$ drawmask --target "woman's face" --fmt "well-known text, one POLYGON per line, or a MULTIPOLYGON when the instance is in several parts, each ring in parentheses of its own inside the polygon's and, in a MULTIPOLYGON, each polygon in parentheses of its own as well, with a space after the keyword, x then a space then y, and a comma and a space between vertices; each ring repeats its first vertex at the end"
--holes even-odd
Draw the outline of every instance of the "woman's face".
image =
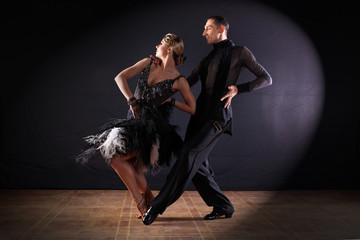
POLYGON ((168 52, 168 48, 169 48, 165 42, 163 41, 165 40, 162 40, 159 45, 156 46, 157 49, 156 52, 155 56, 159 58, 161 58, 167 56, 168 52))

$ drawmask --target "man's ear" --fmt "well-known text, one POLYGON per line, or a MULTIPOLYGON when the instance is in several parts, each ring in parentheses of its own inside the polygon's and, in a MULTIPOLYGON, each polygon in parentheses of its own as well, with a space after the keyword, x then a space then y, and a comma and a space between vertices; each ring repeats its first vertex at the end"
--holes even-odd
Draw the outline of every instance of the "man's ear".
POLYGON ((219 29, 220 34, 221 33, 225 32, 226 29, 225 26, 221 25, 219 29))

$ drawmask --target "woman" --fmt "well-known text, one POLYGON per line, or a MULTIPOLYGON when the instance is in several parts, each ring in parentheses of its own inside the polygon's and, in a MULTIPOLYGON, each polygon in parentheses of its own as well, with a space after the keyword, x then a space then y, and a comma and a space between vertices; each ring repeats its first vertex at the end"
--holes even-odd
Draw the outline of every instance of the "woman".
POLYGON ((130 107, 128 120, 119 119, 107 124, 96 134, 84 138, 88 145, 86 149, 77 157, 78 161, 84 163, 98 150, 109 165, 113 168, 125 184, 138 208, 141 218, 146 212, 154 197, 147 183, 144 173, 148 170, 153 170, 165 164, 169 165, 172 154, 177 154, 181 148, 182 140, 175 130, 169 123, 169 116, 174 106, 183 111, 191 114, 195 114, 196 103, 187 81, 176 69, 176 65, 181 65, 185 59, 183 55, 183 41, 174 34, 168 33, 157 47, 156 55, 160 60, 155 63, 153 57, 143 59, 118 74, 115 78, 116 83, 127 100, 130 107), (134 95, 128 85, 127 80, 133 77, 141 72, 134 95), (184 102, 176 101, 175 98, 169 98, 179 90, 184 102))

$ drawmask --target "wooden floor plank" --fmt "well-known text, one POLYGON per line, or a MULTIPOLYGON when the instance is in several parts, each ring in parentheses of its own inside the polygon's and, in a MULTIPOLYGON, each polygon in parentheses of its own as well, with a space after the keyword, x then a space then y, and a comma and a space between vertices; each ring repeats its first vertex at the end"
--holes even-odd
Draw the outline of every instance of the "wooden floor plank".
MULTIPOLYGON (((258 239, 290 240, 314 239, 360 239, 360 190, 338 190, 268 191, 224 191, 234 205, 235 212, 232 218, 212 221, 203 221, 203 217, 213 209, 207 206, 196 191, 186 191, 180 199, 172 205, 150 226, 144 226, 141 220, 135 217, 138 211, 128 191, 124 190, 16 190, 2 189, 0 193, 0 239, 74 239, 78 240, 87 239, 177 239, 245 239, 253 240, 258 239)), ((159 192, 154 190, 155 195, 159 192)))

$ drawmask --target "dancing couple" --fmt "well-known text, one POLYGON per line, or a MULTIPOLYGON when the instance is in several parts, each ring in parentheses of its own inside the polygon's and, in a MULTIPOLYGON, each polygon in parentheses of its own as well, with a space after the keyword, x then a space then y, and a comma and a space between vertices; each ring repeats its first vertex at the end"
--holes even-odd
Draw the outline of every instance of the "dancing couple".
POLYGON ((207 43, 213 45, 213 50, 200 63, 187 79, 179 73, 175 66, 183 64, 186 58, 183 54, 184 44, 181 38, 172 33, 166 34, 160 44, 156 46, 156 58, 152 57, 143 59, 132 66, 120 72, 114 79, 129 105, 128 119, 118 119, 106 124, 96 133, 84 138, 87 144, 83 152, 77 157, 78 161, 84 163, 98 151, 124 182, 140 212, 137 216, 141 218, 145 225, 149 225, 173 203, 181 196, 191 181, 207 205, 213 207, 213 211, 205 216, 204 220, 213 220, 223 218, 231 218, 234 211, 233 205, 220 189, 214 178, 214 173, 210 165, 208 157, 222 133, 231 134, 232 128, 232 115, 231 100, 238 94, 255 90, 271 85, 272 79, 268 72, 258 63, 250 50, 244 46, 237 46, 227 38, 229 27, 228 21, 220 16, 212 16, 207 19, 203 33, 207 43), (152 194, 145 177, 145 173, 169 165, 173 156, 176 160, 162 188, 156 197, 152 194), (174 106, 191 115, 184 141, 169 122, 170 115, 174 106), (254 80, 236 85, 239 76, 244 68, 248 69, 256 76, 254 80), (134 94, 130 89, 127 80, 140 74, 134 94), (196 101, 190 89, 194 85, 201 81, 201 91, 196 101), (183 101, 177 100, 171 96, 179 90, 183 101))

